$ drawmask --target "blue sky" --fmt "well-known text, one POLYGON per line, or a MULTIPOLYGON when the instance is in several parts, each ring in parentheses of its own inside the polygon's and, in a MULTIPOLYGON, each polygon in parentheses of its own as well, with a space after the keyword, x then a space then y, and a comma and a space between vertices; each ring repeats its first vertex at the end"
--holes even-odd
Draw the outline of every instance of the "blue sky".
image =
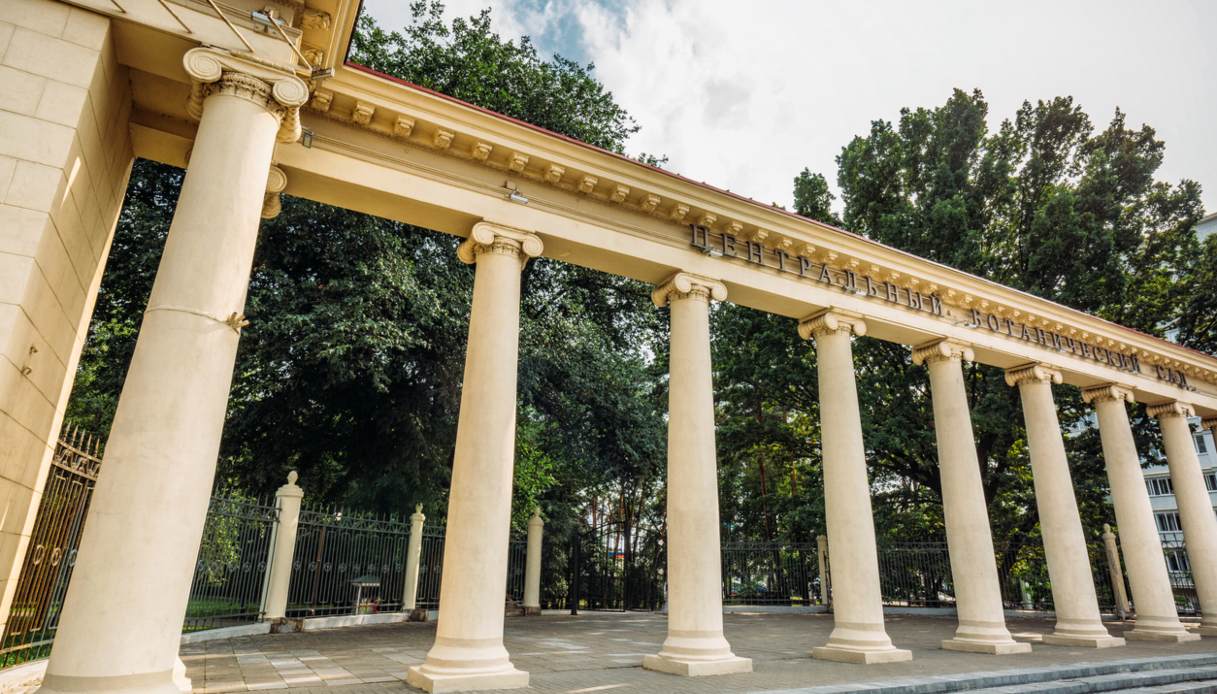
MULTIPOLYGON (((961 0, 617 0, 447 0, 449 15, 468 15, 490 6, 496 31, 505 36, 530 35, 541 51, 596 64, 596 73, 643 128, 628 144, 629 153, 667 154, 671 170, 765 201, 790 205, 792 178, 805 166, 835 182, 835 156, 852 137, 866 132, 872 119, 896 120, 901 107, 940 106, 955 87, 982 90, 989 102, 991 127, 1013 114, 1022 101, 1073 95, 1099 129, 1106 125, 1119 105, 1133 127, 1148 122, 1168 144, 1159 177, 1172 182, 1187 177, 1202 183, 1207 211, 1217 211, 1217 43, 1211 33, 1217 25, 1217 0, 1026 0, 1002 3, 961 0)), ((406 0, 365 0, 366 9, 389 29, 409 20, 406 0)))

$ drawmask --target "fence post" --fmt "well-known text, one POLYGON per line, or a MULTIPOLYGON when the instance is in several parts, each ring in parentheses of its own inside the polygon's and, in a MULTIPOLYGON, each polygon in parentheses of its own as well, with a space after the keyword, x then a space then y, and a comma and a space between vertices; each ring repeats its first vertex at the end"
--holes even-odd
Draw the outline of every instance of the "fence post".
POLYGON ((817 536, 817 544, 818 566, 820 578, 821 603, 826 606, 831 606, 830 576, 828 569, 828 537, 822 534, 817 536))
POLYGON ((298 478, 297 471, 290 471, 287 477, 287 483, 279 488, 276 493, 276 505, 278 513, 273 542, 270 549, 268 578, 266 592, 264 620, 275 621, 285 618, 299 517, 303 494, 303 490, 295 484, 298 478))
POLYGON ((414 512, 410 517, 411 525, 406 558, 405 580, 402 611, 409 613, 409 621, 426 621, 427 613, 425 609, 419 609, 416 602, 418 586, 422 539, 422 534, 425 517, 421 510, 423 504, 417 504, 414 512))
POLYGON ((541 551, 542 547, 544 522, 539 513, 539 508, 535 508, 533 513, 528 523, 525 580, 523 602, 523 615, 541 615, 540 598, 541 551))
POLYGON ((1130 609, 1126 592, 1116 537, 1108 523, 1103 525, 1104 532, 1102 536, 1106 552, 1109 576, 1112 585, 1116 611, 1118 616, 1125 620, 1130 613, 1130 609))

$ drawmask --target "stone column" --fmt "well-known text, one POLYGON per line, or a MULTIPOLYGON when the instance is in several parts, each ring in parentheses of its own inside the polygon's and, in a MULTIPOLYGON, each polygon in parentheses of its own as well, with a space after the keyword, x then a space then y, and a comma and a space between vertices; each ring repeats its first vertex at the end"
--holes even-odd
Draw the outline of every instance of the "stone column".
POLYGON ((1110 636, 1102 623, 1085 539, 1077 506, 1063 440, 1050 385, 1063 381, 1060 372, 1042 364, 1030 364, 1006 370, 1006 384, 1019 388, 1026 428, 1037 508, 1051 585, 1056 619, 1054 632, 1042 638, 1045 644, 1103 648, 1124 645, 1124 639, 1110 636))
POLYGON ((819 383, 825 505, 834 620, 834 628, 826 645, 812 649, 811 656, 822 659, 865 664, 911 660, 911 651, 895 648, 885 631, 875 535, 852 356, 851 335, 865 335, 866 325, 859 317, 828 309, 800 321, 799 332, 803 339, 815 339, 819 383))
POLYGON ((539 509, 535 509, 528 523, 526 554, 526 566, 523 605, 523 611, 525 615, 541 615, 540 594, 541 558, 544 522, 539 513, 539 509))
POLYGON ((503 591, 506 584, 515 439, 521 271, 527 259, 543 252, 540 238, 529 233, 483 222, 475 225, 469 238, 457 249, 460 260, 476 265, 466 360, 452 474, 436 638, 422 665, 408 668, 407 683, 427 691, 446 691, 513 688, 528 686, 528 674, 513 667, 503 643, 503 591))
POLYGON ((420 610, 417 606, 417 595, 421 554, 422 534, 425 520, 425 516, 421 510, 423 505, 417 504, 414 513, 410 516, 411 526, 406 555, 405 577, 403 589, 402 612, 409 613, 409 621, 426 621, 427 614, 425 609, 420 610))
MULTIPOLYGON (((1128 387, 1112 384, 1083 389, 1082 398, 1096 410, 1104 457, 1116 519, 1123 540, 1124 556, 1136 612, 1135 627, 1123 635, 1127 640, 1194 641, 1197 636, 1188 632, 1180 622, 1157 527, 1126 410, 1126 402, 1134 402, 1132 391, 1128 387)), ((1112 567, 1119 568, 1118 554, 1112 567)))
MULTIPOLYGON (((1121 619, 1125 620, 1130 616, 1131 611, 1124 583, 1124 575, 1122 570, 1119 549, 1116 536, 1110 525, 1105 523, 1102 536, 1110 581, 1117 615, 1121 619)), ((1126 640, 1129 635, 1125 633, 1126 640)))
POLYGON ((300 511, 304 491, 294 483, 298 480, 298 473, 292 470, 288 475, 286 484, 280 487, 276 493, 276 504, 278 511, 274 540, 268 560, 269 568, 263 619, 268 621, 284 619, 288 600, 300 511))
POLYGON ((1202 615, 1200 634, 1204 636, 1217 636, 1217 522, 1201 469, 1187 418, 1195 415, 1191 405, 1176 401, 1147 407, 1147 413, 1159 421, 1186 547, 1202 615))
POLYGON ((195 81, 188 110, 200 120, 189 164, 107 444, 103 473, 98 481, 41 692, 88 692, 160 693, 189 691, 189 681, 174 674, 184 615, 212 487, 240 331, 245 324, 242 314, 274 144, 298 138, 297 108, 309 97, 306 85, 296 77, 213 49, 195 48, 185 54, 184 69, 195 81))
POLYGON ((751 660, 735 656, 723 635, 720 530, 709 321, 709 300, 725 300, 726 288, 718 281, 679 272, 653 291, 654 304, 670 308, 670 365, 667 458, 667 507, 668 633, 659 654, 644 657, 643 668, 687 676, 751 672, 751 660))
POLYGON ((913 349, 912 357, 915 364, 926 364, 929 374, 938 451, 944 518, 958 614, 958 626, 954 638, 943 641, 942 648, 949 650, 997 654, 1027 653, 1031 651, 1031 644, 1014 641, 1007 629, 980 465, 976 450, 961 362, 974 360, 971 347, 951 340, 938 340, 913 349))

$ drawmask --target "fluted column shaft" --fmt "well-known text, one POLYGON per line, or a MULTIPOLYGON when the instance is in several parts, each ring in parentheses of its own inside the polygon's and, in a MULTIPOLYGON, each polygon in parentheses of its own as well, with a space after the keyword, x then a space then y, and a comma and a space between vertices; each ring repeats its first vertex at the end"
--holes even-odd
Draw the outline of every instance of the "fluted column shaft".
POLYGON ((670 361, 667 461, 667 522, 668 634, 659 653, 644 658, 644 668, 681 675, 709 675, 751 671, 751 660, 735 656, 723 635, 720 538, 709 320, 709 301, 726 299, 726 288, 718 281, 679 272, 652 292, 655 304, 670 307, 670 361))
POLYGON ((980 465, 976 450, 962 368, 962 360, 972 361, 972 349, 957 342, 941 340, 918 348, 913 351, 914 363, 925 363, 929 372, 939 463, 945 525, 959 623, 954 638, 942 642, 943 649, 994 654, 1030 653, 1031 645, 1014 641, 1007 629, 980 465))
POLYGON ((1124 557, 1136 612, 1135 628, 1124 634, 1125 638, 1135 640, 1189 641, 1198 638, 1193 634, 1189 634, 1180 622, 1160 540, 1125 404, 1133 401, 1132 390, 1116 385, 1105 385, 1083 390, 1083 399, 1093 406, 1097 415, 1103 452, 1116 519, 1123 545, 1124 557))
POLYGON ((1217 521, 1194 445, 1187 417, 1194 416, 1194 409, 1185 403, 1173 402, 1148 407, 1147 412, 1158 419, 1161 431, 1184 537, 1184 541, 1200 605, 1202 620, 1200 633, 1205 636, 1217 636, 1217 521))
POLYGON ((538 509, 535 509, 528 523, 526 554, 526 565, 523 601, 523 610, 525 615, 537 615, 541 614, 540 595, 541 563, 544 521, 541 517, 538 509))
POLYGON ((1052 589, 1056 621, 1054 632, 1044 637, 1045 644, 1096 647, 1121 646, 1124 639, 1111 637, 1102 623, 1089 557, 1051 387, 1062 380, 1060 372, 1042 365, 1033 364, 1008 370, 1006 382, 1019 388, 1027 435, 1038 514, 1052 589))
POLYGON ((825 503, 834 617, 834 628, 826 645, 812 650, 813 657, 855 663, 891 662, 911 659, 911 652, 895 648, 885 631, 874 526, 852 355, 851 335, 865 335, 865 323, 859 318, 832 311, 824 311, 804 319, 799 326, 801 337, 815 339, 819 383, 821 430, 825 503))
POLYGON ((189 692, 189 683, 177 662, 180 635, 211 492, 243 315, 243 310, 272 154, 287 110, 295 110, 308 96, 306 85, 294 76, 246 63, 220 51, 199 48, 186 52, 185 71, 196 81, 191 110, 200 120, 190 161, 108 439, 103 470, 96 487, 41 692, 189 692))
POLYGON ((468 342, 449 500, 436 638, 422 665, 408 668, 407 683, 429 691, 444 691, 524 687, 528 685, 528 674, 514 668, 503 645, 504 589, 506 582, 515 440, 521 271, 527 258, 541 254, 542 244, 536 236, 483 222, 476 225, 457 253, 464 262, 476 264, 468 342))

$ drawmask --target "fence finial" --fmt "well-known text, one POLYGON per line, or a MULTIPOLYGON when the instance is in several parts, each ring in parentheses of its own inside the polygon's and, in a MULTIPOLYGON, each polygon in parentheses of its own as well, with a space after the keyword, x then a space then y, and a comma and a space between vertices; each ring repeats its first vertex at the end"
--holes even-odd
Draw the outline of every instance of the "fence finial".
POLYGON ((299 478, 299 476, 296 470, 290 470, 287 476, 287 483, 294 486, 299 478))

